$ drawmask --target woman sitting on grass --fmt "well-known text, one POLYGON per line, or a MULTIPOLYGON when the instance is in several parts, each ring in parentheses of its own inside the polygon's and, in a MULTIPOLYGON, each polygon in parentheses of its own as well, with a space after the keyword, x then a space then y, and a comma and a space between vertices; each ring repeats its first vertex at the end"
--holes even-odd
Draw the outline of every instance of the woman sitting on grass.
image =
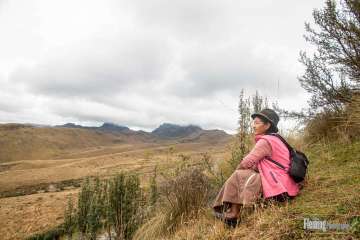
POLYGON ((299 192, 299 186, 289 175, 287 171, 290 165, 290 160, 289 151, 286 145, 277 137, 267 134, 279 132, 277 126, 280 117, 271 109, 263 109, 262 111, 251 115, 253 122, 252 126, 254 130, 256 144, 249 154, 245 156, 239 164, 234 172, 227 180, 218 194, 213 205, 215 216, 223 220, 229 225, 235 226, 239 217, 241 207, 254 204, 256 200, 262 197, 266 199, 274 199, 279 201, 283 201, 289 198, 296 196, 299 192), (285 170, 265 158, 270 157, 285 166, 285 170))

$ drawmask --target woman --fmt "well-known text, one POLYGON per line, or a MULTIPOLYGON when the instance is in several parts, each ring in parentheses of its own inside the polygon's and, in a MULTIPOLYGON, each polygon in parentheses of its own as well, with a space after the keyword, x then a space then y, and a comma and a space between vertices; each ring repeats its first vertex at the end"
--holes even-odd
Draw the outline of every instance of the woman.
POLYGON ((254 204, 256 200, 262 197, 266 199, 272 198, 282 201, 289 197, 293 197, 297 195, 299 191, 299 187, 289 175, 287 171, 290 165, 289 151, 286 146, 278 137, 266 134, 273 133, 278 133, 277 125, 279 121, 279 116, 271 109, 263 109, 261 112, 252 114, 253 124, 252 126, 254 130, 256 144, 249 154, 244 157, 237 167, 233 174, 229 177, 216 197, 213 207, 216 216, 224 220, 228 224, 233 226, 236 222, 239 216, 241 206, 245 206, 254 204), (275 164, 265 158, 270 157, 283 165, 286 169, 280 168, 275 164))

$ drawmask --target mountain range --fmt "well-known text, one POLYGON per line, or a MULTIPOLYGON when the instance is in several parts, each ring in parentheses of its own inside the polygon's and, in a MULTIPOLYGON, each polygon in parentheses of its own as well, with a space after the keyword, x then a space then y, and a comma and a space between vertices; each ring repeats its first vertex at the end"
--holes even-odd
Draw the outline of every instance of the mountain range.
POLYGON ((231 136, 222 130, 205 130, 198 126, 190 124, 183 126, 175 124, 169 123, 164 123, 152 131, 148 132, 142 130, 136 131, 131 129, 126 126, 118 125, 113 123, 109 123, 107 122, 98 127, 92 127, 79 125, 72 123, 67 123, 63 125, 57 125, 54 127, 63 128, 75 128, 93 130, 111 133, 120 133, 129 135, 134 134, 141 134, 150 136, 162 139, 173 139, 184 138, 193 136, 194 137, 205 133, 216 132, 224 136, 231 136))
POLYGON ((119 125, 112 123, 105 123, 98 127, 92 126, 93 127, 79 125, 72 123, 67 123, 63 125, 50 126, 35 124, 27 124, 9 123, 7 124, 0 124, 0 162, 14 161, 25 159, 41 159, 62 158, 65 154, 78 151, 83 151, 87 149, 118 144, 137 146, 148 145, 164 145, 182 143, 200 143, 210 145, 225 144, 234 137, 221 130, 205 130, 198 126, 192 125, 182 126, 165 122, 151 132, 140 130, 133 130, 128 127, 119 125))

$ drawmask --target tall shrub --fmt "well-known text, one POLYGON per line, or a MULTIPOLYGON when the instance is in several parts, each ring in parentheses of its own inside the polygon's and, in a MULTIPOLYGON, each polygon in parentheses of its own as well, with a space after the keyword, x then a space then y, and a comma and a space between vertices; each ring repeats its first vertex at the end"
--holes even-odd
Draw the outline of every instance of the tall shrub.
POLYGON ((77 217, 77 221, 80 237, 81 240, 85 237, 86 233, 88 230, 88 219, 90 211, 91 200, 93 196, 91 187, 90 180, 89 178, 86 178, 81 187, 81 189, 79 193, 78 202, 77 217))
POLYGON ((141 197, 141 193, 140 184, 138 176, 134 175, 127 176, 122 173, 114 177, 114 179, 110 182, 108 195, 109 199, 109 205, 112 211, 109 217, 114 229, 116 233, 116 239, 130 239, 137 228, 139 224, 139 210, 141 197))
POLYGON ((72 239, 72 236, 76 228, 76 210, 74 206, 73 200, 71 196, 68 196, 67 205, 65 209, 64 216, 64 231, 65 233, 68 237, 68 239, 72 239))

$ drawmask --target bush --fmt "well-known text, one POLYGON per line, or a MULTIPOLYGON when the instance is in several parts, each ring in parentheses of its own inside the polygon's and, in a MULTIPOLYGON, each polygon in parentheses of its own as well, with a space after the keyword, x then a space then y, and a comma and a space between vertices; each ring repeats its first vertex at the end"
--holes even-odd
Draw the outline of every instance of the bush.
POLYGON ((137 232, 134 237, 134 239, 156 239, 161 236, 171 234, 176 230, 178 226, 185 223, 191 219, 195 219, 199 216, 199 212, 205 207, 209 199, 210 187, 209 179, 203 174, 200 168, 195 167, 191 168, 184 168, 175 177, 168 179, 160 185, 160 204, 158 206, 156 215, 147 221, 137 232))
POLYGON ((167 228, 170 232, 176 228, 177 224, 188 218, 194 217, 196 218, 200 209, 207 203, 209 190, 210 190, 209 181, 207 177, 197 168, 193 168, 181 174, 175 178, 168 181, 162 186, 162 192, 166 199, 167 203, 169 207, 167 213, 167 228))
POLYGON ((103 188, 102 184, 99 179, 100 178, 95 178, 95 179, 92 186, 92 195, 90 201, 90 205, 88 214, 87 219, 87 233, 88 239, 92 240, 96 240, 97 233, 98 231, 102 226, 102 222, 101 222, 104 215, 104 198, 106 197, 106 193, 103 188))
POLYGON ((149 198, 149 202, 150 206, 154 206, 156 203, 158 199, 159 195, 157 185, 156 179, 157 175, 157 166, 155 166, 154 171, 154 173, 150 180, 149 198))
POLYGON ((360 135, 360 97, 354 97, 351 104, 346 105, 346 106, 342 112, 335 112, 331 111, 323 112, 319 113, 308 122, 305 128, 305 136, 307 140, 317 141, 324 138, 330 140, 334 140, 353 141, 358 139, 360 135))
POLYGON ((116 232, 116 239, 131 239, 132 235, 136 230, 140 223, 139 215, 141 198, 141 192, 139 179, 137 175, 132 175, 126 176, 124 173, 116 175, 114 179, 109 182, 108 196, 109 202, 109 206, 111 210, 108 217, 110 217, 109 222, 111 222, 115 232, 116 232))
POLYGON ((79 194, 77 212, 77 222, 79 231, 81 236, 79 237, 81 238, 85 237, 92 240, 96 239, 97 231, 102 227, 101 220, 103 217, 103 206, 105 194, 101 183, 98 177, 91 181, 90 182, 90 178, 86 178, 82 186, 79 194))
POLYGON ((64 230, 64 226, 62 225, 60 225, 43 233, 33 235, 25 239, 28 240, 51 240, 58 239, 65 233, 64 230))
POLYGON ((64 215, 64 231, 67 236, 68 234, 68 238, 71 239, 76 227, 76 210, 74 207, 73 200, 71 196, 69 197, 68 198, 67 207, 66 207, 64 215))
POLYGON ((111 179, 102 181, 98 178, 91 179, 87 177, 82 185, 78 198, 77 209, 74 208, 72 199, 69 197, 67 207, 65 211, 65 220, 63 226, 63 231, 70 238, 76 229, 79 231, 80 239, 87 238, 85 239, 95 240, 100 230, 106 230, 110 240, 115 231, 115 239, 130 239, 142 220, 141 212, 142 196, 139 179, 137 175, 121 173, 111 179))

